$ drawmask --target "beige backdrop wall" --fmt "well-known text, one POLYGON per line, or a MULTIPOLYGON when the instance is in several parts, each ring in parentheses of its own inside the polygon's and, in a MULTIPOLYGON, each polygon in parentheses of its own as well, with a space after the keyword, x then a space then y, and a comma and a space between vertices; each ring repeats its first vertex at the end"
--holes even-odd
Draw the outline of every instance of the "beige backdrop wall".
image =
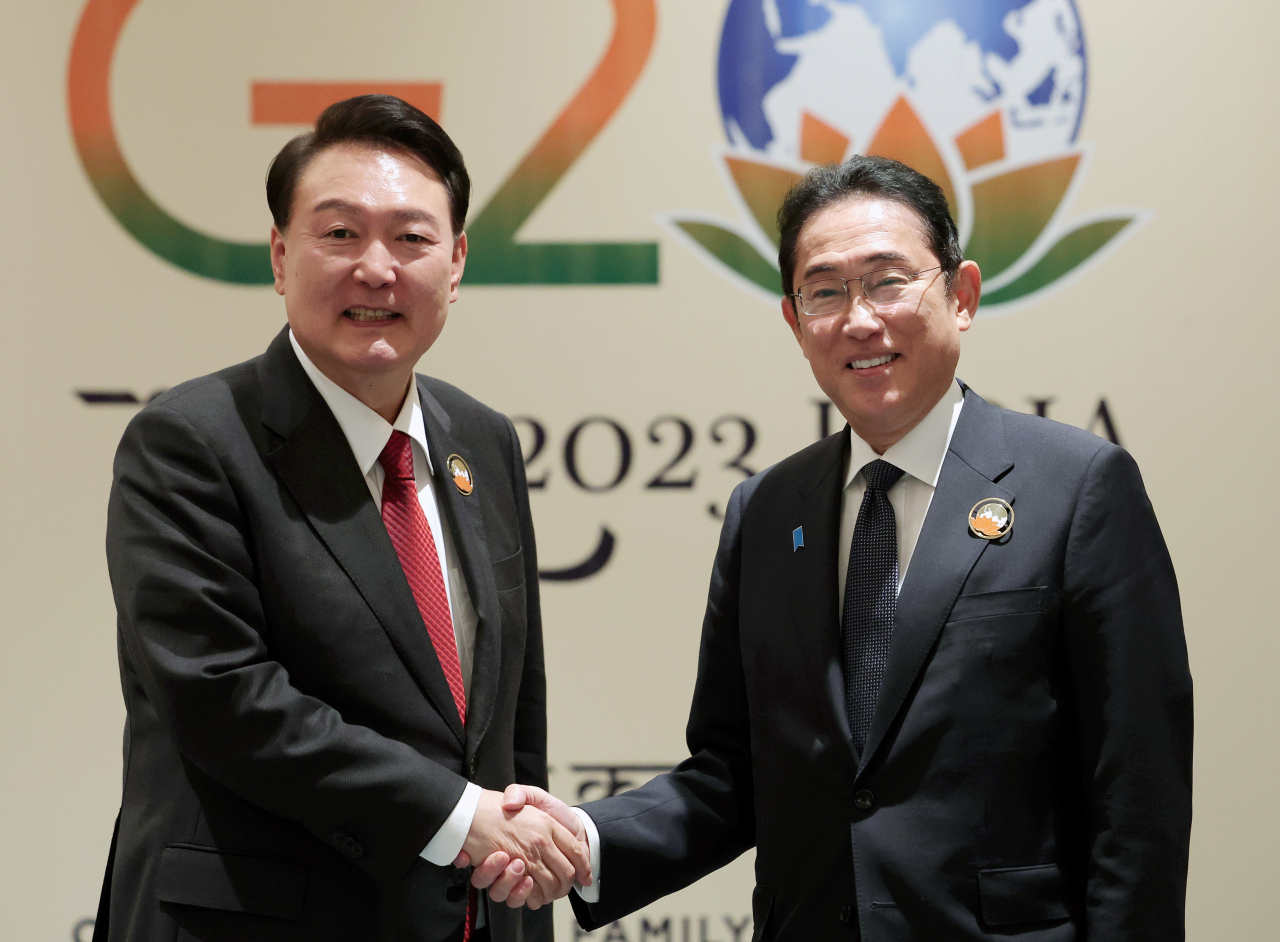
MULTIPOLYGON (((1088 427, 1104 399, 1114 432, 1140 463, 1180 575, 1197 702, 1196 799, 1188 911, 1190 939, 1270 940, 1280 922, 1280 818, 1272 784, 1280 773, 1274 591, 1277 441, 1275 284, 1280 10, 1255 0, 1197 4, 1079 2, 1087 53, 1087 99, 1077 138, 1090 152, 1057 222, 1127 207, 1138 219, 1077 277, 1000 316, 981 317, 966 339, 960 374, 983 394, 1008 406, 1088 427)), ((769 294, 737 277, 679 232, 673 219, 713 219, 762 243, 721 159, 727 141, 717 96, 717 59, 728 3, 657 0, 655 41, 632 89, 518 233, 521 241, 656 243, 660 270, 654 285, 464 285, 443 337, 420 366, 508 413, 538 420, 548 440, 529 473, 547 484, 532 498, 544 570, 583 564, 607 529, 616 540, 609 561, 590 578, 544 583, 553 787, 566 797, 598 795, 609 776, 575 766, 665 765, 679 760, 711 558, 744 430, 735 416, 748 421, 757 437, 743 464, 758 470, 818 437, 818 391, 769 294), (617 487, 618 436, 606 422, 591 422, 575 439, 577 486, 564 465, 568 432, 589 417, 608 417, 629 436, 633 463, 617 487), (687 421, 694 445, 668 478, 696 477, 690 488, 645 487, 677 451, 679 423, 649 426, 664 415, 687 421)), ((112 450, 137 404, 90 404, 80 393, 129 393, 136 397, 258 354, 283 322, 282 303, 270 289, 200 277, 163 260, 128 233, 97 195, 77 149, 67 109, 68 65, 85 0, 4 1, 0 253, 9 294, 0 362, 0 483, 4 538, 0 546, 1 938, 24 941, 87 938, 118 799, 123 712, 116 670, 114 617, 102 549, 112 450)), ((110 73, 110 111, 124 158, 156 202, 191 227, 227 240, 262 242, 270 225, 260 186, 267 161, 296 128, 251 123, 252 81, 439 82, 442 122, 466 153, 481 209, 592 73, 614 34, 611 0, 371 0, 355 5, 324 0, 141 0, 126 21, 110 73)), ((654 926, 671 917, 672 940, 726 942, 747 938, 751 865, 746 858, 641 914, 654 926)), ((644 938, 641 915, 593 938, 644 938)), ((562 939, 576 937, 564 906, 557 916, 562 939)), ((865 146, 867 128, 851 129, 853 150, 865 146)), ((619 0, 631 14, 648 0, 619 0)))

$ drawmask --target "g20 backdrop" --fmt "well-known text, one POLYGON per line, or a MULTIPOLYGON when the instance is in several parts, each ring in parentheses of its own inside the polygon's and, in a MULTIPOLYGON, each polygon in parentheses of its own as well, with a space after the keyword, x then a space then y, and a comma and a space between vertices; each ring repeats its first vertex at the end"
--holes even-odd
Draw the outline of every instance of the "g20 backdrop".
MULTIPOLYGON (((628 788, 680 759, 710 565, 725 501, 735 483, 839 426, 780 317, 774 214, 782 194, 805 168, 859 152, 895 156, 936 178, 950 196, 967 252, 984 270, 985 304, 966 340, 959 374, 990 400, 1093 430, 1130 448, 1142 468, 1179 573, 1197 697, 1196 802, 1189 904, 1190 938, 1268 939, 1279 921, 1280 819, 1270 785, 1280 771, 1274 584, 1277 463, 1275 230, 1280 82, 1272 44, 1280 19, 1274 5, 1236 0, 1203 6, 1061 0, 470 0, 308 0, 5 0, 3 254, 8 292, 3 367, 0 701, 5 706, 1 934, 9 940, 87 938, 119 794, 123 713, 116 672, 114 618, 102 548, 112 452, 127 420, 157 390, 258 354, 283 322, 283 304, 270 288, 263 176, 271 155, 331 101, 366 90, 395 92, 437 117, 464 151, 475 183, 467 274, 443 336, 419 366, 513 416, 525 449, 543 569, 553 790, 576 801, 628 788)), ((735 942, 750 937, 750 856, 591 939, 735 942)), ((582 937, 559 907, 560 936, 582 937)))

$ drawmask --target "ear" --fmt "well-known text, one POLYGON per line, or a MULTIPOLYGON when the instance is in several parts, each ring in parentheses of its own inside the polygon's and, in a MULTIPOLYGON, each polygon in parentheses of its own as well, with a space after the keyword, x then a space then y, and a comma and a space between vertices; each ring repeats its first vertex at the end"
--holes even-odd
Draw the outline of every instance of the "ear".
POLYGON ((465 266, 465 261, 468 247, 466 234, 462 231, 454 242, 451 265, 450 284, 450 294, 449 299, 451 304, 457 300, 458 288, 465 266))
POLYGON ((784 319, 792 331, 798 343, 803 346, 802 330, 799 324, 797 313, 794 304, 794 298, 791 296, 784 296, 781 300, 781 308, 784 319))
POLYGON ((274 279, 274 286, 276 293, 282 296, 285 294, 285 247, 284 238, 277 227, 273 225, 270 235, 270 256, 274 279))
POLYGON ((969 329, 976 314, 981 295, 981 273, 977 263, 966 259, 961 265, 957 273, 953 290, 957 307, 956 314, 958 330, 963 331, 969 329))

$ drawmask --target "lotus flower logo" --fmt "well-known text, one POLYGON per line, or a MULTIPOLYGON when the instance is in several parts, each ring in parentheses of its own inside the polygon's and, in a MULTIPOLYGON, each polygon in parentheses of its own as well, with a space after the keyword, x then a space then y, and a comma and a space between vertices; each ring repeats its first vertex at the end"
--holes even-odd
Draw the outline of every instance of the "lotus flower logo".
POLYGON ((999 535, 1002 524, 1002 521, 998 521, 990 516, 978 516, 973 522, 973 527, 985 536, 992 537, 999 535))
POLYGON ((1075 141, 1083 114, 1086 71, 1083 35, 1071 0, 991 0, 978 4, 949 0, 753 0, 731 0, 719 52, 720 99, 729 145, 718 156, 743 218, 734 223, 687 213, 669 219, 690 244, 736 276, 778 297, 776 212, 785 193, 811 165, 839 162, 854 152, 889 157, 910 165, 940 184, 953 208, 966 257, 978 262, 984 277, 983 312, 1006 311, 1060 285, 1116 246, 1147 214, 1120 209, 1067 220, 1065 212, 1084 173, 1088 152, 1075 141))

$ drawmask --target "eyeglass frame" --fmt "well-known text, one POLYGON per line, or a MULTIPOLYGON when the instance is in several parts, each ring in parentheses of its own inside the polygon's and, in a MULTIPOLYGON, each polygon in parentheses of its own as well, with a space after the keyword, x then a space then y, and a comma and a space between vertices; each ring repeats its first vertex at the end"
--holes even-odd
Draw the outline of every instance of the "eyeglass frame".
MULTIPOLYGON (((914 284, 921 275, 929 272, 942 270, 943 266, 939 265, 934 267, 913 272, 906 268, 896 267, 889 267, 866 272, 861 276, 853 278, 845 278, 834 275, 804 283, 799 288, 826 281, 838 280, 842 282, 845 293, 845 299, 849 301, 853 296, 849 288, 849 283, 855 281, 859 283, 861 293, 869 305, 878 310, 885 306, 891 305, 900 302, 875 302, 868 297, 863 279, 878 272, 893 271, 908 272, 911 276, 910 284, 914 284)), ((788 296, 795 300, 795 305, 805 317, 816 317, 829 316, 839 311, 834 311, 827 314, 812 314, 804 309, 800 290, 788 296)), ((839 310, 843 310, 842 304, 839 310)))

